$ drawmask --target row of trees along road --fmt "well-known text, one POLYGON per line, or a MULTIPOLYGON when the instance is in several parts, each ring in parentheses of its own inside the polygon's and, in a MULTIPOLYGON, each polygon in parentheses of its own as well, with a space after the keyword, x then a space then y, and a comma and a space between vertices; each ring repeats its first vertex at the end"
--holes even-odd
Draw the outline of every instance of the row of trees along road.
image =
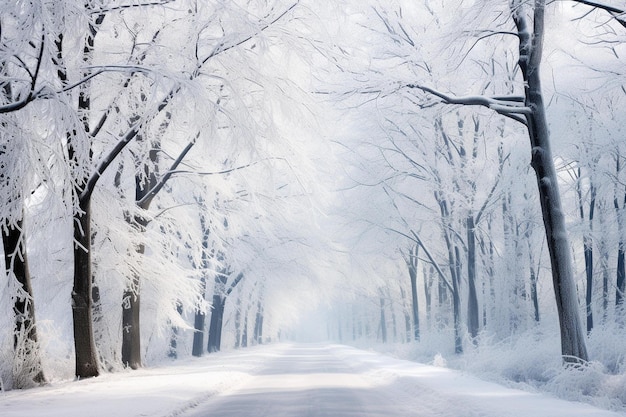
POLYGON ((576 286, 575 265, 568 236, 582 245, 587 331, 591 331, 598 312, 604 320, 623 318, 625 181, 619 104, 623 102, 623 11, 607 3, 575 0, 557 5, 538 1, 441 1, 322 4, 266 1, 205 3, 194 0, 121 1, 117 0, 4 2, 0 36, 0 184, 3 248, 9 286, 2 293, 2 305, 11 317, 10 342, 0 347, 11 364, 0 377, 17 388, 46 381, 43 339, 34 314, 61 317, 72 308, 72 325, 57 321, 44 330, 47 339, 74 341, 70 352, 54 353, 54 358, 72 356, 77 378, 97 376, 102 369, 139 368, 146 358, 219 350, 226 337, 235 347, 263 341, 297 318, 296 308, 315 304, 336 286, 367 307, 345 303, 335 317, 340 338, 377 334, 382 339, 420 339, 420 327, 452 329, 454 352, 462 353, 465 335, 474 344, 487 329, 501 338, 541 321, 540 272, 550 267, 564 361, 578 363, 588 360, 576 286), (549 44, 553 67, 575 64, 584 73, 604 74, 591 93, 584 95, 572 79, 556 77, 545 93, 544 47, 549 44), (314 193, 326 185, 346 186, 333 196, 342 216, 325 215, 326 201, 314 193), (322 140, 331 137, 348 161, 338 169, 322 140), (537 188, 529 187, 528 148, 528 138, 537 188), (370 277, 376 291, 368 291, 366 280, 350 280, 355 271, 370 277), (371 264, 355 266, 365 244, 371 264), (598 269, 602 280, 600 304, 596 303, 598 269), (551 155, 554 137, 565 153, 551 155), (233 333, 222 331, 231 317, 233 333), (576 34, 559 38, 558 29, 576 34), (375 264, 382 257, 396 265, 375 264), (426 305, 420 322, 419 300, 426 305))
POLYGON ((412 298, 413 338, 419 337, 415 275, 419 259, 424 260, 424 297, 430 314, 433 275, 438 282, 439 305, 450 305, 456 351, 461 352, 464 332, 476 343, 481 328, 498 332, 500 322, 509 331, 531 318, 537 323, 541 318, 538 288, 544 245, 547 250, 561 336, 561 352, 565 362, 587 362, 586 334, 580 315, 577 282, 566 220, 576 207, 581 220, 582 239, 586 274, 587 333, 593 329, 594 291, 593 254, 600 252, 602 272, 602 312, 607 319, 609 300, 614 300, 619 320, 624 291, 621 177, 623 173, 618 129, 605 112, 623 99, 623 66, 621 61, 624 11, 605 2, 572 1, 557 5, 539 1, 457 2, 451 15, 449 2, 428 1, 412 4, 375 5, 371 10, 360 9, 354 16, 365 29, 358 35, 371 40, 368 50, 354 50, 353 62, 343 62, 357 87, 345 89, 346 77, 337 78, 342 87, 328 88, 344 100, 347 112, 363 122, 363 113, 377 121, 358 132, 368 145, 352 146, 346 158, 367 160, 367 172, 350 173, 360 187, 389 197, 385 213, 395 213, 392 219, 369 214, 366 221, 410 243, 397 246, 407 264, 412 298), (562 71, 552 69, 555 81, 546 94, 542 82, 548 72, 542 70, 545 37, 550 38, 550 56, 559 55, 550 65, 576 65, 582 74, 599 73, 605 76, 593 94, 577 89, 568 78, 558 80, 562 71), (526 162, 515 139, 524 134, 530 141, 531 164, 538 185, 534 191, 520 184, 520 178, 527 179, 526 162), (578 154, 553 156, 550 128, 559 140, 567 135, 578 154), (564 183, 576 191, 576 199, 562 203, 559 185, 564 183), (534 196, 538 198, 545 238, 539 236, 534 196), (616 276, 611 284, 609 258, 616 258, 616 276), (606 156, 608 141, 615 150, 606 156), (599 167, 611 167, 605 177, 599 167), (424 253, 418 258, 416 246, 424 253), (497 265, 500 256, 506 265, 497 265))
MULTIPOLYGON (((164 349, 174 356, 181 345, 180 330, 190 328, 184 317, 190 312, 205 314, 209 308, 223 310, 226 297, 242 286, 236 296, 253 295, 246 303, 239 299, 241 328, 254 327, 257 343, 262 340, 264 297, 258 281, 265 274, 264 261, 253 258, 254 244, 281 245, 285 238, 279 226, 267 227, 284 203, 300 200, 311 191, 298 168, 306 156, 289 143, 300 138, 287 137, 271 108, 283 106, 305 125, 308 116, 299 113, 308 103, 289 74, 290 62, 299 62, 298 51, 285 47, 299 37, 293 24, 305 11, 294 2, 216 3, 166 0, 138 2, 96 0, 12 2, 2 1, 0 63, 2 95, 0 106, 3 245, 9 285, 3 300, 13 300, 12 365, 2 373, 3 386, 23 387, 46 380, 40 356, 42 352, 35 317, 36 298, 29 271, 35 265, 37 280, 45 289, 58 282, 69 298, 58 295, 50 308, 62 309, 71 305, 76 377, 96 377, 104 366, 112 370, 121 363, 134 369, 142 366, 142 357, 147 352, 140 342, 167 333, 164 349), (215 277, 214 304, 206 302, 207 279, 215 277), (73 284, 67 289, 66 271, 73 271, 73 284), (140 311, 157 312, 140 319, 140 311), (39 254, 34 259, 28 247, 39 254)), ((211 322, 208 351, 219 350, 220 321, 211 322)), ((284 215, 280 224, 287 225, 295 218, 284 215)), ((201 325, 195 334, 204 334, 208 329, 201 325)))

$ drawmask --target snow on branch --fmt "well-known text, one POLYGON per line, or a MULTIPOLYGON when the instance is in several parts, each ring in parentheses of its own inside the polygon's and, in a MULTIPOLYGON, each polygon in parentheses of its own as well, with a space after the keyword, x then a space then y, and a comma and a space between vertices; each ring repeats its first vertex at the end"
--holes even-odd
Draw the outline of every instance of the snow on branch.
POLYGON ((531 109, 523 105, 525 98, 522 96, 498 96, 490 97, 477 95, 473 96, 452 96, 422 85, 416 84, 407 84, 406 87, 413 89, 417 89, 440 98, 446 104, 453 104, 471 106, 482 106, 493 110, 500 114, 513 119, 527 126, 526 116, 531 114, 531 109))

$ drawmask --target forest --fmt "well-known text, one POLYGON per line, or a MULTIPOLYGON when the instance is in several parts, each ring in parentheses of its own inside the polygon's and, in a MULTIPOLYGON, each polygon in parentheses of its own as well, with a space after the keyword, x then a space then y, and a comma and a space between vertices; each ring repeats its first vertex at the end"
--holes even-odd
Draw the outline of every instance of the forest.
POLYGON ((615 0, 390 0, 316 2, 308 0, 1 0, 0 17, 0 191, 5 285, 0 285, 0 390, 23 389, 61 380, 134 370, 165 361, 284 340, 329 340, 386 351, 418 361, 445 364, 513 384, 523 384, 618 409, 626 407, 626 283, 626 117, 621 110, 626 103, 626 3, 615 0))

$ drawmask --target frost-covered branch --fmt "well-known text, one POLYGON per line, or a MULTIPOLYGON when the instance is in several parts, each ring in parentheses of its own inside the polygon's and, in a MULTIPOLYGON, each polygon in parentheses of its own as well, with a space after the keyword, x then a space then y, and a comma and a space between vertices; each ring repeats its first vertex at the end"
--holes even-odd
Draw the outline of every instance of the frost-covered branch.
POLYGON ((495 111, 499 114, 503 115, 523 124, 527 125, 526 116, 531 115, 531 110, 527 107, 520 104, 524 102, 525 98, 521 96, 498 96, 490 97, 477 95, 475 96, 463 96, 459 97, 446 94, 428 87, 417 84, 407 84, 406 87, 413 89, 417 89, 442 99, 444 103, 471 106, 473 105, 486 107, 495 111))
POLYGON ((277 17, 261 26, 258 30, 251 34, 247 36, 232 43, 221 42, 217 45, 216 45, 211 53, 199 63, 198 68, 199 69, 207 62, 212 58, 220 54, 243 44, 251 39, 255 36, 264 31, 284 17, 286 15, 299 4, 299 1, 296 1, 284 11, 279 15, 277 17))
POLYGON ((35 94, 36 85, 42 63, 45 39, 45 31, 42 31, 39 50, 36 63, 35 69, 32 73, 19 57, 15 57, 22 63, 24 68, 29 75, 31 79, 29 91, 26 97, 20 101, 2 106, 0 106, 0 114, 9 113, 22 109, 32 101, 39 97, 39 92, 35 94))

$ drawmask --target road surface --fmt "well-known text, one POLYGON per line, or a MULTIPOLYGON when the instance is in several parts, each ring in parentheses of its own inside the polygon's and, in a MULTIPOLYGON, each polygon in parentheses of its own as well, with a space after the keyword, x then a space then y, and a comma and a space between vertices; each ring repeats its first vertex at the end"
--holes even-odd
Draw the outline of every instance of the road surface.
POLYGON ((370 352, 362 351, 339 345, 286 345, 279 350, 243 384, 186 410, 181 417, 322 417, 406 417, 410 416, 429 417, 504 417, 508 416, 531 417, 554 417, 563 416, 606 417, 620 415, 581 404, 563 401, 546 396, 509 389, 452 371, 393 359, 370 352))
POLYGON ((571 417, 626 417, 622 414, 601 410, 585 404, 563 401, 548 396, 510 389, 469 376, 457 371, 395 359, 378 353, 334 344, 317 345, 273 344, 167 362, 159 367, 104 373, 100 377, 77 381, 67 378, 58 379, 43 387, 26 390, 0 391, 0 417, 300 417, 571 417))

